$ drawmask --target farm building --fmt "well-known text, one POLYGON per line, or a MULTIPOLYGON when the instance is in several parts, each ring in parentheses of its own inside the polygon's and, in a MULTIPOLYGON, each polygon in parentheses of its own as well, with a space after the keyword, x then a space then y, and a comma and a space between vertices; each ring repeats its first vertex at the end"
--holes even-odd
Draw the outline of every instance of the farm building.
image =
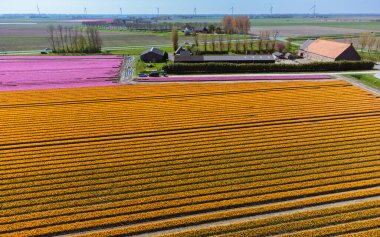
POLYGON ((164 60, 164 53, 160 50, 156 48, 153 47, 145 51, 141 54, 140 59, 144 62, 148 63, 157 62, 163 62, 164 60))
POLYGON ((175 51, 174 55, 187 56, 191 56, 192 54, 191 52, 183 48, 184 47, 180 47, 175 51))
POLYGON ((228 63, 275 63, 275 58, 273 55, 269 55, 241 56, 189 56, 175 55, 175 62, 184 63, 205 63, 209 62, 228 63))
POLYGON ((327 40, 318 39, 316 40, 308 40, 300 47, 299 54, 301 57, 315 61, 339 61, 346 60, 357 61, 362 59, 355 49, 352 44, 333 41, 327 40))

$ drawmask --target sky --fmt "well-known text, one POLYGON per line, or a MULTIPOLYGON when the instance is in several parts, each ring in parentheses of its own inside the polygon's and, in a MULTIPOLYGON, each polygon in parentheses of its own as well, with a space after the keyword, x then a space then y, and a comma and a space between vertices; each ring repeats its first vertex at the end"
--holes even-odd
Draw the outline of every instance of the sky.
MULTIPOLYGON (((89 14, 119 14, 121 7, 124 14, 155 14, 158 6, 161 14, 192 14, 196 7, 198 14, 226 14, 231 12, 231 7, 234 6, 235 14, 265 14, 270 12, 270 6, 273 5, 273 13, 312 13, 310 9, 314 4, 314 0, 0 0, 0 14, 15 13, 37 13, 37 3, 39 6, 41 13, 52 14, 82 14, 85 6, 89 14)), ((380 0, 315 0, 317 7, 317 13, 325 14, 328 13, 365 13, 380 14, 380 0)))

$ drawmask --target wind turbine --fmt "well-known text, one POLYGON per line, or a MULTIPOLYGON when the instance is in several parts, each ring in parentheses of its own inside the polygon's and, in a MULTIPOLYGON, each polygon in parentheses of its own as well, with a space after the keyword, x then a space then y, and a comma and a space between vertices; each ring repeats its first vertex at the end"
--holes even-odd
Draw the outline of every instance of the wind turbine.
POLYGON ((120 8, 120 15, 123 16, 123 10, 124 9, 120 8))
POLYGON ((160 13, 160 8, 158 7, 156 8, 157 12, 157 17, 159 17, 160 13))
POLYGON ((194 15, 197 16, 197 8, 195 6, 194 11, 194 15))
POLYGON ((316 10, 317 6, 316 5, 316 1, 314 1, 314 5, 308 10, 311 11, 312 9, 313 13, 313 17, 316 18, 316 10))
POLYGON ((274 8, 272 4, 270 7, 270 12, 271 18, 273 15, 273 10, 274 8))
POLYGON ((39 4, 37 2, 37 11, 39 15, 41 15, 40 8, 39 9, 39 4))
POLYGON ((88 8, 84 7, 84 15, 87 16, 88 12, 87 13, 87 9, 88 8))
POLYGON ((233 5, 230 9, 232 13, 232 16, 234 16, 234 7, 233 5))

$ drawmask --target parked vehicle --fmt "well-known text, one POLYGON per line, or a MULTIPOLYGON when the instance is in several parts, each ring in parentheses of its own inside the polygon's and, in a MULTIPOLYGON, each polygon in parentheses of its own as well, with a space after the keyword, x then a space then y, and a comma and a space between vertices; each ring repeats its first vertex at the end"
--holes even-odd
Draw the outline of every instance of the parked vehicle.
POLYGON ((160 77, 160 76, 159 72, 151 72, 149 75, 149 77, 160 77))
POLYGON ((144 73, 140 73, 139 72, 138 77, 149 77, 144 73))
POLYGON ((47 54, 52 53, 52 49, 48 48, 46 48, 40 52, 42 53, 40 54, 47 54))

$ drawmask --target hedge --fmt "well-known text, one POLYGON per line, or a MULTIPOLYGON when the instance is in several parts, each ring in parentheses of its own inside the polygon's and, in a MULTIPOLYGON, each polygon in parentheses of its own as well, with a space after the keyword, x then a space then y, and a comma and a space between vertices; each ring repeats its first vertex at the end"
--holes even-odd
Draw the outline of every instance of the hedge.
POLYGON ((254 73, 277 72, 304 72, 337 71, 371 70, 372 70, 374 66, 374 62, 368 61, 340 61, 338 62, 318 62, 303 64, 246 64, 224 63, 174 63, 166 65, 163 68, 166 72, 176 74, 201 74, 205 73, 210 74, 219 73, 217 74, 230 73, 254 73))

